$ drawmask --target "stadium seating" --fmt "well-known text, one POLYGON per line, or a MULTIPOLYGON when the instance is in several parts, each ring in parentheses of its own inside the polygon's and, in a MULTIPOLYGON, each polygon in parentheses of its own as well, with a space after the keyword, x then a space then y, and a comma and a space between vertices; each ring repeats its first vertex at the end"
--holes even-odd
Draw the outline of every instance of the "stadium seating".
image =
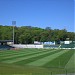
POLYGON ((71 44, 63 44, 59 47, 62 48, 74 48, 75 46, 75 44, 73 43, 69 43, 71 44))
POLYGON ((44 45, 44 48, 58 48, 60 46, 58 45, 44 45))
POLYGON ((0 50, 4 50, 14 48, 8 45, 0 45, 0 50))

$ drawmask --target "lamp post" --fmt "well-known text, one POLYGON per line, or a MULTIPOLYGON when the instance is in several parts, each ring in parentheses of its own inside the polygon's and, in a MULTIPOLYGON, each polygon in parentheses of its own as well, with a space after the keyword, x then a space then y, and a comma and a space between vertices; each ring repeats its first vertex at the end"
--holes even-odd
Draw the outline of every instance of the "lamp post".
POLYGON ((12 21, 13 31, 13 45, 14 43, 14 26, 16 25, 16 21, 12 21))

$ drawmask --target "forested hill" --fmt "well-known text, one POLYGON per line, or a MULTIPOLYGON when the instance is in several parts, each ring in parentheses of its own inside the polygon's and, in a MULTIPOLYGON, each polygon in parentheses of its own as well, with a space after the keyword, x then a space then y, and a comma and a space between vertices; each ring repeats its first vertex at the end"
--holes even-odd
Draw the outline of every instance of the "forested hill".
MULTIPOLYGON (((74 32, 68 32, 64 29, 60 30, 58 29, 54 29, 54 30, 49 27, 47 27, 44 29, 36 27, 27 26, 17 27, 16 26, 14 27, 15 33, 15 43, 21 43, 25 44, 23 43, 29 44, 34 42, 35 41, 45 42, 50 41, 61 41, 59 40, 63 41, 67 39, 65 38, 71 38, 68 40, 75 40, 75 36, 74 38, 75 34, 74 32)), ((0 40, 12 40, 13 28, 12 26, 6 26, 0 25, 0 40)))

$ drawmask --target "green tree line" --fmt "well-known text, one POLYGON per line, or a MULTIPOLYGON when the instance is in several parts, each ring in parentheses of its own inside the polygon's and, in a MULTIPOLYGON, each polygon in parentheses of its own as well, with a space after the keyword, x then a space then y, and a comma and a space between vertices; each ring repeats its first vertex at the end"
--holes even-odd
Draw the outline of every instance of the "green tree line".
MULTIPOLYGON (((65 41, 67 37, 68 38, 70 39, 68 40, 75 40, 75 33, 73 32, 67 32, 67 30, 65 29, 60 30, 58 29, 54 29, 54 30, 49 27, 44 28, 46 29, 35 27, 29 26, 25 26, 17 27, 15 25, 14 29, 15 30, 14 33, 15 38, 14 36, 15 40, 14 39, 15 43, 27 44, 31 44, 35 42, 34 41, 44 42, 53 41, 58 41, 56 42, 61 41, 65 41)), ((0 40, 12 40, 13 38, 12 39, 13 35, 13 27, 11 26, 6 26, 0 25, 0 40)))

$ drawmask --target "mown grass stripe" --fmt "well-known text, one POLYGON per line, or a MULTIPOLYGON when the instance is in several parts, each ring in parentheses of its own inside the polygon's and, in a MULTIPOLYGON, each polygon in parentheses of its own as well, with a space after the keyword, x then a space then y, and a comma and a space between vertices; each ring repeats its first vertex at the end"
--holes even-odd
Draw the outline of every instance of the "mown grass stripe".
POLYGON ((70 50, 69 51, 59 56, 51 61, 50 61, 43 66, 46 67, 57 67, 61 68, 65 67, 65 66, 69 60, 71 56, 72 56, 74 52, 70 50))
MULTIPOLYGON (((13 54, 26 52, 28 52, 32 51, 30 52, 35 51, 42 51, 40 50, 45 51, 46 49, 22 49, 20 50, 4 50, 6 51, 1 50, 0 52, 0 56, 12 55, 13 54)), ((48 50, 49 49, 47 49, 47 50, 48 50)))
POLYGON ((10 54, 20 52, 32 51, 38 51, 36 50, 32 49, 34 50, 30 49, 32 50, 28 49, 24 49, 22 50, 10 50, 2 51, 1 50, 0 55, 3 54, 10 54), (7 52, 6 53, 6 51, 7 51, 7 52))
MULTIPOLYGON (((28 52, 28 53, 31 52, 29 53, 33 52, 37 52, 44 51, 48 51, 46 50, 35 49, 31 50, 33 49, 28 50, 30 49, 24 49, 26 50, 22 52, 22 50, 20 50, 21 52, 16 51, 18 52, 16 53, 12 54, 14 53, 10 54, 5 55, 7 54, 2 54, 4 55, 0 56, 0 59, 5 57, 8 58, 9 58, 16 55, 25 54, 28 52)), ((12 51, 12 50, 11 49, 11 51, 12 51)))
POLYGON ((74 69, 75 71, 75 50, 74 53, 68 62, 65 66, 66 69, 74 69))
MULTIPOLYGON (((10 59, 11 60, 1 61, 6 63, 13 63, 41 55, 41 53, 43 53, 42 51, 38 53, 36 53, 34 55, 32 54, 33 55, 23 56, 23 57, 16 58, 12 60, 10 59)), ((46 53, 44 52, 44 53, 46 53)), ((53 50, 54 51, 54 50, 53 50)))
POLYGON ((38 66, 42 66, 49 62, 50 61, 51 61, 61 55, 66 52, 68 52, 68 50, 65 50, 61 51, 57 53, 51 55, 43 58, 30 63, 28 65, 38 66))
POLYGON ((9 58, 17 57, 20 56, 33 53, 40 52, 42 51, 27 51, 22 53, 18 52, 20 53, 17 52, 17 54, 15 54, 4 56, 0 56, 0 58, 4 59, 9 58))
POLYGON ((1 50, 0 52, 0 55, 6 53, 4 54, 9 54, 12 53, 10 54, 17 52, 15 53, 20 52, 31 51, 37 51, 37 49, 22 49, 20 50, 3 50, 5 51, 1 50))
POLYGON ((0 61, 4 62, 2 61, 4 61, 16 59, 28 56, 36 54, 43 52, 47 52, 45 51, 41 51, 33 52, 34 51, 27 53, 25 51, 25 54, 21 54, 14 56, 10 57, 10 55, 8 59, 8 56, 4 58, 1 58, 0 61))
POLYGON ((43 53, 42 53, 38 56, 33 57, 28 59, 17 62, 15 62, 15 64, 22 65, 24 65, 37 60, 45 57, 58 52, 62 50, 54 50, 56 51, 51 51, 43 53))
POLYGON ((19 51, 17 52, 21 52, 22 50, 22 52, 27 50, 23 49, 21 50, 2 50, 0 51, 0 55, 6 53, 4 54, 8 54, 13 53, 19 51))
MULTIPOLYGON (((39 52, 41 50, 24 50, 26 51, 22 51, 18 52, 18 51, 14 53, 9 54, 8 52, 8 54, 4 54, 0 55, 0 57, 5 57, 9 56, 7 57, 14 55, 18 55, 22 53, 23 54, 29 52, 39 52)), ((44 50, 43 49, 43 51, 44 51, 44 50)))
POLYGON ((7 56, 11 55, 10 56, 14 54, 14 55, 17 54, 27 52, 26 50, 24 51, 18 51, 12 52, 11 50, 11 53, 5 53, 7 52, 0 54, 0 57, 3 56, 1 57, 6 56, 9 55, 7 56))

